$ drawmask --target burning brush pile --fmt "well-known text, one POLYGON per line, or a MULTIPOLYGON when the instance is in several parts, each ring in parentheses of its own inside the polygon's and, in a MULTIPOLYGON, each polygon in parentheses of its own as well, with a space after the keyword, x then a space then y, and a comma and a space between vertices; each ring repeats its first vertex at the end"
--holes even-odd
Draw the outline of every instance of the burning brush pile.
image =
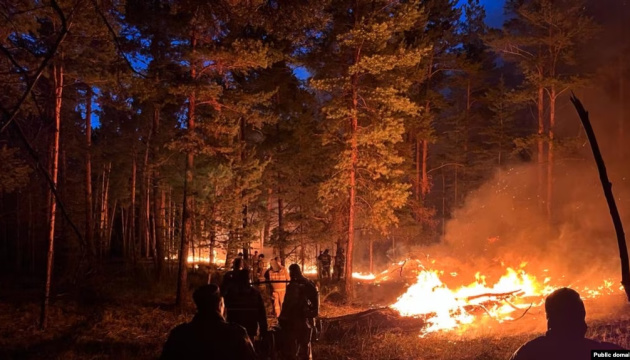
POLYGON ((360 326, 362 321, 371 326, 378 325, 382 330, 396 328, 406 332, 418 331, 421 336, 440 331, 451 331, 462 333, 476 326, 483 328, 489 323, 499 324, 523 319, 526 315, 545 314, 542 308, 546 296, 558 288, 566 286, 577 290, 584 299, 601 299, 611 295, 623 296, 623 288, 613 279, 569 282, 564 275, 555 280, 546 268, 541 271, 544 276, 535 276, 527 271, 528 265, 525 261, 514 267, 506 267, 502 275, 486 276, 478 272, 467 276, 468 271, 445 271, 446 265, 433 260, 408 259, 394 264, 379 274, 354 274, 353 278, 364 285, 382 287, 389 284, 403 282, 407 284, 406 291, 387 307, 374 309, 350 315, 327 319, 329 323, 342 321, 360 326))
POLYGON ((489 283, 486 277, 478 272, 474 276, 474 280, 467 285, 451 288, 445 283, 461 276, 455 272, 448 273, 425 267, 419 260, 408 260, 397 264, 375 277, 375 282, 392 280, 392 273, 399 272, 401 276, 416 273, 415 281, 397 301, 389 307, 406 317, 420 317, 426 322, 424 333, 461 328, 483 318, 489 318, 498 322, 514 320, 523 316, 532 308, 543 305, 545 296, 562 286, 569 286, 575 289, 586 298, 594 298, 617 293, 622 295, 622 289, 611 280, 603 280, 600 285, 579 287, 574 284, 555 284, 550 276, 539 278, 526 272, 526 263, 521 263, 517 269, 508 267, 504 275, 495 282, 489 283))

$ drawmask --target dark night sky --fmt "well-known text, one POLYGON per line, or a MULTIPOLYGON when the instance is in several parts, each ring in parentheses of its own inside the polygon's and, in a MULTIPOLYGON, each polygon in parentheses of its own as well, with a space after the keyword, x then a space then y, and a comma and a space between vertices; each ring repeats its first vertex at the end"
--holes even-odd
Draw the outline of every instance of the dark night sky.
POLYGON ((503 11, 503 7, 506 0, 480 0, 481 4, 485 7, 486 13, 486 23, 493 27, 500 28, 503 22, 504 18, 503 11))

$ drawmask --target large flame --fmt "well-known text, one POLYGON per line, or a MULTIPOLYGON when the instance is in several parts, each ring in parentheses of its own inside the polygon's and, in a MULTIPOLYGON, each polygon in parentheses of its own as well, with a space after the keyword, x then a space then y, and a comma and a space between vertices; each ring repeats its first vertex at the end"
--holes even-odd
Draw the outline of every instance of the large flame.
MULTIPOLYGON (((525 271, 526 263, 522 263, 518 269, 507 268, 506 272, 497 282, 490 286, 486 284, 486 277, 477 272, 473 282, 468 285, 452 290, 442 282, 441 277, 446 275, 442 271, 427 269, 420 265, 415 284, 411 285, 405 293, 391 307, 404 316, 423 317, 427 323, 424 334, 440 330, 445 330, 458 328, 474 322, 481 317, 490 317, 499 322, 510 320, 525 313, 530 307, 539 306, 544 303, 544 297, 563 285, 557 286, 551 286, 551 277, 545 277, 542 281, 525 271)), ((603 284, 594 288, 585 287, 580 289, 573 285, 586 299, 612 293, 616 291, 611 280, 605 280, 603 284)), ((387 279, 387 273, 392 271, 386 271, 381 274, 383 279, 387 279)), ((455 277, 457 273, 450 273, 446 276, 455 277)))

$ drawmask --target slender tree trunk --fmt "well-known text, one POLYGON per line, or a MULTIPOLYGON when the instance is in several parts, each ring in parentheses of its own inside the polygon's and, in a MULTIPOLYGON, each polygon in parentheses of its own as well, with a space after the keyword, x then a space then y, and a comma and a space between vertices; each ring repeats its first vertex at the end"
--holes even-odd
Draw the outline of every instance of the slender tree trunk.
MULTIPOLYGON (((104 221, 105 227, 106 232, 107 230, 107 224, 112 222, 113 218, 108 218, 109 200, 110 181, 111 177, 112 163, 110 162, 107 167, 104 198, 103 207, 103 211, 105 222, 104 221)), ((109 240, 106 244, 105 250, 107 251, 107 254, 109 254, 109 240)), ((111 234, 111 225, 109 231, 111 234)), ((105 233, 106 239, 107 237, 107 233, 105 233)))
POLYGON ((29 191, 28 200, 28 240, 30 248, 29 247, 30 253, 30 257, 29 270, 32 275, 35 271, 35 236, 33 216, 32 195, 29 191))
POLYGON ((209 250, 209 262, 213 265, 216 261, 214 251, 215 251, 216 243, 216 226, 213 221, 212 221, 210 229, 209 250))
POLYGON ((15 270, 20 274, 22 270, 23 256, 23 247, 24 247, 22 239, 22 231, 21 226, 22 228, 21 213, 21 200, 22 196, 17 196, 16 199, 16 247, 15 266, 15 270))
POLYGON ((415 196, 415 201, 419 201, 423 192, 422 182, 421 178, 422 158, 422 154, 421 149, 423 141, 421 140, 419 136, 416 136, 415 152, 416 162, 416 167, 415 196))
MULTIPOLYGON (((160 187, 159 171, 156 167, 154 171, 154 183, 153 187, 154 195, 154 216, 155 232, 154 236, 155 244, 155 257, 156 273, 158 280, 163 277, 165 256, 164 245, 165 241, 166 219, 165 205, 166 201, 166 196, 165 191, 161 185, 160 187)), ((160 110, 158 106, 154 104, 153 130, 157 138, 159 131, 160 110)), ((154 145, 153 154, 154 158, 156 158, 159 150, 156 144, 154 145)))
POLYGON ((277 227, 279 239, 278 243, 278 252, 281 259, 282 265, 284 265, 285 259, 285 242, 284 219, 284 204, 283 200, 281 196, 279 196, 280 192, 278 190, 278 196, 277 200, 278 206, 278 229, 277 227))
POLYGON ((555 116, 555 108, 557 97, 555 85, 552 85, 550 92, 550 110, 548 136, 548 148, 547 171, 547 199, 546 206, 548 220, 551 221, 552 214, 553 192, 553 179, 554 157, 554 138, 555 116))
POLYGON ((165 253, 164 249, 165 233, 166 228, 165 219, 165 204, 166 198, 164 189, 158 186, 157 181, 154 187, 154 204, 155 242, 155 247, 156 259, 155 263, 156 269, 156 275, 159 281, 163 276, 165 253))
MULTIPOLYGON (((349 179, 349 212, 346 250, 347 248, 345 276, 345 292, 347 297, 352 299, 354 295, 353 287, 354 283, 352 279, 353 252, 354 242, 356 195, 356 168, 358 161, 358 144, 357 140, 358 122, 358 79, 357 75, 353 75, 352 84, 352 105, 350 119, 350 135, 351 139, 349 179)), ((359 51, 356 52, 355 64, 359 62, 359 51)))
POLYGON ((539 206, 542 206, 543 202, 543 194, 544 172, 543 168, 544 164, 544 96, 544 89, 541 84, 538 89, 537 111, 538 119, 537 155, 538 171, 538 188, 539 206))
POLYGON ((86 101, 86 117, 85 121, 86 125, 86 142, 85 161, 86 167, 85 182, 85 209, 86 213, 85 218, 85 237, 88 248, 88 254, 92 260, 96 254, 94 243, 94 238, 93 233, 94 229, 93 222, 94 215, 93 214, 93 207, 92 180, 91 157, 91 141, 92 133, 91 129, 92 125, 91 123, 92 111, 92 90, 91 86, 88 86, 86 101))
MULTIPOLYGON (((149 167, 149 157, 151 146, 151 141, 154 130, 155 118, 151 123, 147 140, 142 167, 143 171, 142 192, 143 193, 142 198, 143 203, 142 205, 141 228, 142 235, 141 238, 144 245, 144 257, 148 259, 151 255, 150 217, 150 195, 151 173, 149 167)), ((155 117, 155 110, 154 112, 154 119, 155 117)))
POLYGON ((136 203, 136 193, 137 171, 137 167, 136 154, 134 150, 132 159, 131 182, 130 188, 131 196, 131 203, 129 213, 129 241, 130 251, 132 263, 136 264, 138 253, 138 248, 136 232, 136 209, 135 211, 136 203))
POLYGON ((369 243, 369 269, 370 273, 372 273, 374 272, 373 259, 373 240, 372 236, 370 236, 369 243))
POLYGON ((111 208, 111 215, 108 220, 106 235, 104 242, 105 251, 108 256, 111 252, 111 243, 112 233, 114 222, 116 211, 118 204, 117 205, 117 200, 115 200, 112 207, 111 208))
MULTIPOLYGON (((428 139, 424 139, 422 142, 422 196, 424 201, 425 196, 429 193, 429 182, 427 169, 428 147, 428 139)), ((425 105, 425 111, 430 115, 431 104, 428 100, 425 105)))
MULTIPOLYGON (((169 261, 169 265, 172 264, 173 259, 172 255, 174 252, 174 221, 173 222, 174 214, 174 209, 172 195, 172 190, 169 186, 168 198, 168 202, 167 225, 167 235, 168 247, 167 256, 169 261)), ((169 267, 169 273, 171 270, 170 265, 169 267)))
POLYGON ((271 185, 268 189, 267 194, 267 201, 266 205, 267 209, 267 218, 266 216, 263 232, 263 242, 261 248, 265 246, 264 245, 268 243, 270 238, 271 219, 272 201, 272 193, 273 191, 271 185))
MULTIPOLYGON (((194 153, 188 152, 186 159, 186 170, 184 186, 183 199, 181 239, 179 257, 178 278, 176 300, 176 306, 181 307, 185 302, 187 298, 187 269, 188 247, 189 243, 192 239, 192 218, 189 211, 193 209, 194 197, 189 192, 193 181, 194 159, 194 153)), ((195 126, 196 95, 194 89, 190 94, 188 100, 188 118, 187 125, 189 133, 194 133, 195 126)), ((194 29, 191 33, 191 46, 193 54, 196 52, 197 36, 194 29)), ((191 64, 190 73, 192 79, 196 79, 196 69, 194 64, 191 64)))
POLYGON ((127 259, 128 251, 128 221, 126 215, 125 216, 124 206, 121 206, 120 213, 121 211, 121 217, 122 239, 122 249, 124 258, 127 259))
MULTIPOLYGON (((54 120, 52 154, 51 156, 52 162, 52 169, 51 178, 54 186, 56 187, 58 182, 58 169, 60 138, 61 114, 63 87, 63 66, 55 63, 52 70, 54 80, 55 92, 54 120)), ((49 302, 53 268, 54 252, 54 241, 56 214, 56 202, 54 197, 51 193, 50 198, 50 205, 48 235, 48 246, 45 287, 40 320, 40 327, 44 330, 47 326, 49 302)))

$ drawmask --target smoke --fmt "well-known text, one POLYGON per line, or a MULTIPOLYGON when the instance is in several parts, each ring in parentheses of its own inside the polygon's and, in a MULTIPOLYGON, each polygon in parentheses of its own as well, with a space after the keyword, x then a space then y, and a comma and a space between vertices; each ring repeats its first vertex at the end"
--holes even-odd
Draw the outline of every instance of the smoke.
MULTIPOLYGON (((452 220, 447 223, 445 236, 441 244, 425 251, 435 257, 442 265, 456 267, 455 271, 474 275, 478 271, 490 278, 503 275, 507 267, 518 268, 522 266, 528 273, 543 277, 550 276, 553 284, 559 286, 601 284, 604 279, 618 279, 620 266, 618 247, 613 225, 594 164, 589 164, 587 160, 557 163, 554 172, 551 218, 547 217, 545 198, 538 195, 540 188, 546 194, 546 181, 539 188, 539 167, 535 164, 523 165, 496 172, 492 179, 468 196, 464 206, 455 212, 452 220)), ((615 187, 621 213, 625 213, 627 188, 615 187)), ((461 278, 465 282, 470 280, 461 278)))

